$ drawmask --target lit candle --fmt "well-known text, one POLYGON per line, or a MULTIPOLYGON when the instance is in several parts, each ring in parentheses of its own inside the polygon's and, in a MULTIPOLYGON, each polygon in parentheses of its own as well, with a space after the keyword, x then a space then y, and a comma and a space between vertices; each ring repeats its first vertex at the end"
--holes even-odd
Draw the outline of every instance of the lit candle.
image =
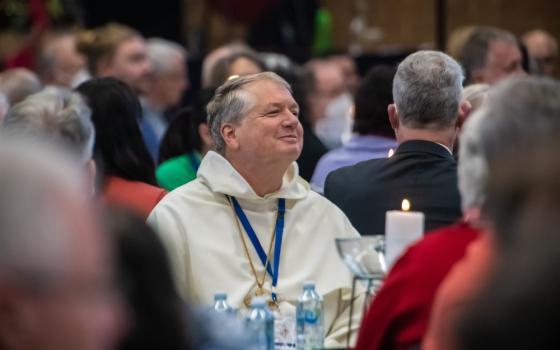
POLYGON ((394 149, 392 148, 390 148, 387 155, 388 158, 392 157, 394 154, 394 149))
POLYGON ((416 212, 410 211, 410 203, 406 198, 402 202, 402 211, 394 210, 386 212, 385 232, 386 248, 386 257, 387 267, 390 269, 394 263, 411 243, 422 237, 424 230, 424 214, 420 212, 416 212))

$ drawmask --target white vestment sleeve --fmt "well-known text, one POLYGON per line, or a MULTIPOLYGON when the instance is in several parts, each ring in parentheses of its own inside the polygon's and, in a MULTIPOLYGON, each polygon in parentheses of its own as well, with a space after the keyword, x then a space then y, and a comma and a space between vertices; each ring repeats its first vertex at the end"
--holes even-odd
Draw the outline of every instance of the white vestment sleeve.
POLYGON ((175 213, 167 208, 158 205, 151 213, 147 220, 148 224, 155 230, 166 249, 170 266, 178 293, 186 300, 192 297, 189 292, 189 283, 188 278, 190 270, 189 255, 187 242, 185 238, 184 226, 180 224, 180 218, 176 217, 175 213))

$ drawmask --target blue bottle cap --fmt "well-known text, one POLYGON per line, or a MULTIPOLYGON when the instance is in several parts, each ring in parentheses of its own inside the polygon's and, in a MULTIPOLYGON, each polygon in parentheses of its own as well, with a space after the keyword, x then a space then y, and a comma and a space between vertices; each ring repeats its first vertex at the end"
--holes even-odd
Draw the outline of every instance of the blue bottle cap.
POLYGON ((223 300, 227 299, 227 293, 223 292, 218 292, 214 294, 214 299, 215 301, 219 300, 223 300))

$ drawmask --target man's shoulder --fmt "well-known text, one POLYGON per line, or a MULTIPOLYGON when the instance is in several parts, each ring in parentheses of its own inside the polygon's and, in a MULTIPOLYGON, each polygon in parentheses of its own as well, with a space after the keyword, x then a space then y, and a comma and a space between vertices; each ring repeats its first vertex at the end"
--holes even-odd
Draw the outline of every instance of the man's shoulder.
POLYGON ((178 187, 166 195, 155 208, 154 211, 161 210, 173 210, 178 208, 182 210, 189 206, 195 207, 199 206, 201 201, 204 202, 211 202, 215 200, 215 194, 209 190, 207 186, 202 183, 198 178, 183 185, 178 187))
POLYGON ((368 173, 384 166, 386 162, 387 158, 381 158, 377 159, 372 159, 356 163, 356 164, 340 168, 330 173, 329 176, 335 179, 340 178, 353 177, 357 175, 367 174, 368 173))
POLYGON ((329 189, 326 188, 332 189, 334 187, 342 186, 346 187, 346 185, 359 184, 363 182, 363 178, 367 178, 371 179, 371 175, 374 174, 386 164, 387 160, 386 158, 382 158, 378 159, 372 159, 349 166, 343 167, 333 171, 326 177, 325 186, 325 195, 329 189))

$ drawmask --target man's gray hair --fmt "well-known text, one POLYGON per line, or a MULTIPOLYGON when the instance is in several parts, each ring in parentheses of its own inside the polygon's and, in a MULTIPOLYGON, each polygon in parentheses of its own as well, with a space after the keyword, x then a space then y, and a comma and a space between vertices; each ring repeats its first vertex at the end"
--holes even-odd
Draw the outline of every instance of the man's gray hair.
POLYGON ((14 105, 30 95, 38 92, 41 90, 42 86, 40 81, 36 74, 29 70, 24 68, 13 68, 0 73, 0 92, 4 94, 8 99, 10 105, 14 105))
POLYGON ((247 91, 244 88, 248 85, 258 81, 266 80, 275 82, 284 87, 291 93, 291 87, 283 78, 272 72, 264 72, 260 73, 242 76, 231 79, 227 81, 217 89, 214 96, 207 106, 207 118, 210 131, 214 145, 214 150, 223 155, 225 152, 225 143, 221 134, 221 128, 224 123, 239 123, 246 115, 250 108, 254 106, 254 97, 247 91))
POLYGON ((60 150, 51 145, 25 138, 14 139, 1 134, 0 142, 0 278, 9 276, 29 284, 33 287, 40 288, 62 276, 67 265, 68 248, 65 241, 67 236, 62 220, 66 213, 56 196, 81 196, 84 192, 81 168, 60 150))
POLYGON ((480 107, 487 97, 490 90, 490 85, 486 84, 478 83, 480 84, 472 84, 465 87, 462 94, 462 100, 467 101, 471 104, 472 110, 471 108, 471 113, 480 107))
POLYGON ((152 72, 155 76, 166 73, 172 69, 173 65, 178 64, 172 59, 178 58, 186 60, 187 56, 187 51, 180 45, 171 41, 159 38, 151 38, 147 40, 147 51, 150 62, 152 66, 152 72))
POLYGON ((539 140, 556 135, 560 130, 560 83, 549 78, 535 77, 509 77, 492 88, 485 104, 470 117, 465 124, 460 139, 458 174, 463 210, 475 207, 482 207, 485 200, 485 194, 488 178, 489 165, 504 156, 506 152, 521 152, 539 140))
POLYGON ((463 76, 462 70, 459 64, 449 56, 441 52, 433 51, 419 51, 410 55, 399 64, 393 83, 393 96, 397 108, 397 112, 400 122, 409 127, 419 129, 445 129, 453 126, 458 116, 461 99, 463 76))
POLYGON ((517 45, 517 40, 513 34, 507 31, 493 27, 483 26, 475 29, 470 35, 463 48, 462 48, 459 60, 465 71, 467 85, 471 83, 473 70, 483 68, 487 65, 489 48, 491 43, 495 41, 501 41, 517 45))
POLYGON ((10 134, 25 135, 48 139, 52 142, 56 142, 66 147, 77 156, 84 163, 92 157, 95 134, 94 128, 91 118, 91 111, 79 94, 61 88, 49 87, 38 93, 29 96, 24 100, 11 108, 6 117, 2 129, 3 133, 10 134))

